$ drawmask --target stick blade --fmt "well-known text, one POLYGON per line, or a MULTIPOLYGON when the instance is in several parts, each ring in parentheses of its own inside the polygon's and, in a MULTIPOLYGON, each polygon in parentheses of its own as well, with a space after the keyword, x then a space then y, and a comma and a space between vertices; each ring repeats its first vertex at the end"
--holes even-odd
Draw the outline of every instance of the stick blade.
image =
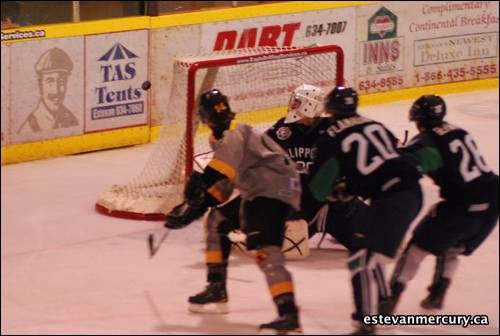
POLYGON ((409 131, 407 130, 405 130, 404 135, 404 140, 402 144, 405 145, 406 145, 406 144, 408 140, 409 131))
POLYGON ((155 252, 153 247, 154 245, 154 237, 151 233, 148 237, 148 244, 150 256, 151 259, 153 257, 154 253, 155 252))

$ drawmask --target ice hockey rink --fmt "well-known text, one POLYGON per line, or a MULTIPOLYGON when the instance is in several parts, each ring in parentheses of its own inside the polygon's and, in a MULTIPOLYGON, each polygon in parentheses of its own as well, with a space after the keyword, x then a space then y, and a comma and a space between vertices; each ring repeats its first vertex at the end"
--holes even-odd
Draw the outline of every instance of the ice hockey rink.
MULTIPOLYGON (((161 236, 163 223, 126 220, 103 216, 95 212, 94 204, 99 194, 113 184, 126 182, 140 172, 154 145, 138 146, 4 166, 1 169, 1 334, 255 334, 260 323, 270 322, 277 315, 266 286, 264 277, 252 259, 242 254, 234 254, 230 260, 228 285, 230 313, 226 315, 199 315, 187 312, 187 298, 205 287, 203 225, 200 220, 182 230, 172 231, 154 258, 149 259, 146 238, 151 232, 161 236)), ((304 334, 345 334, 352 331, 350 315, 353 310, 349 274, 345 266, 346 252, 333 249, 328 237, 320 249, 316 248, 317 236, 311 240, 312 255, 306 260, 289 262, 288 266, 294 278, 304 334)), ((380 334, 400 335, 419 334, 499 334, 499 234, 498 226, 472 257, 463 257, 446 299, 445 308, 437 314, 480 314, 489 316, 489 326, 403 326, 379 329, 380 334)), ((448 120, 467 129, 473 136, 490 167, 497 173, 499 169, 499 112, 498 89, 443 96, 448 104, 448 120)), ((387 104, 362 107, 360 113, 383 122, 398 136, 402 137, 406 128, 414 136, 416 128, 406 120, 412 100, 387 104)), ((402 297, 398 314, 426 314, 419 306, 420 300, 424 298, 433 273, 434 257, 428 257, 402 297)), ((422 179, 426 201, 421 215, 438 199, 437 190, 428 179, 422 179)), ((394 262, 387 265, 387 275, 391 274, 394 262)))

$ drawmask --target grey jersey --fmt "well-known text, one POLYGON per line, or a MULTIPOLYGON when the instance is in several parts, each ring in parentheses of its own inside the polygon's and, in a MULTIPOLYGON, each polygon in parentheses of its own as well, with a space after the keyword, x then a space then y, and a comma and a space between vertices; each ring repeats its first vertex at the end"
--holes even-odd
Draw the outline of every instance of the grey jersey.
POLYGON ((249 125, 239 123, 229 130, 225 131, 223 137, 213 145, 214 153, 213 160, 209 165, 222 172, 232 180, 234 180, 235 187, 239 189, 243 199, 252 200, 259 196, 281 200, 299 210, 300 205, 300 196, 301 192, 300 179, 293 162, 282 148, 267 135, 259 132, 249 125))

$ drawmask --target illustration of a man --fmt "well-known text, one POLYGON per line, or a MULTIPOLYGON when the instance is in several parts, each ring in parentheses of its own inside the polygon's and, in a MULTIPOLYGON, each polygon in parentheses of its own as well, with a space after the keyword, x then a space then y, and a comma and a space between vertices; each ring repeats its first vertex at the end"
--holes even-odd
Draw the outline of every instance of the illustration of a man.
POLYGON ((62 50, 58 48, 52 48, 45 52, 36 63, 35 68, 37 74, 40 93, 40 99, 34 111, 28 116, 19 129, 18 133, 33 132, 37 132, 75 126, 79 124, 78 120, 67 107, 63 105, 66 93, 68 76, 70 75, 73 68, 73 63, 67 54, 62 50))

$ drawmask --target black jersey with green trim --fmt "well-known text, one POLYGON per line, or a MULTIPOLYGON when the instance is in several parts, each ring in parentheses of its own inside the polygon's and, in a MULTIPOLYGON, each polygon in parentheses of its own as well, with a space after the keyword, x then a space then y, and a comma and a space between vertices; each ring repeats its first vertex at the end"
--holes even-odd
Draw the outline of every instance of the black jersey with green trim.
POLYGON ((329 196, 339 178, 345 178, 348 193, 359 196, 369 198, 387 191, 416 185, 421 176, 416 166, 406 157, 400 155, 396 149, 397 138, 382 124, 359 115, 332 121, 326 132, 318 141, 317 160, 312 169, 310 187, 313 194, 318 200, 322 200, 329 196))
POLYGON ((487 190, 491 189, 491 181, 496 177, 480 153, 476 143, 468 132, 461 128, 445 122, 443 125, 420 133, 412 139, 404 150, 415 155, 424 173, 431 177, 440 188, 440 196, 444 199, 457 203, 464 204, 480 203, 489 199, 489 194, 487 190))
POLYGON ((265 132, 286 151, 290 157, 295 163, 300 176, 302 188, 301 205, 301 209, 309 214, 314 215, 323 203, 316 200, 312 195, 308 187, 311 168, 313 166, 316 154, 316 143, 319 136, 325 133, 326 129, 329 125, 329 118, 317 118, 311 126, 307 126, 297 123, 284 123, 285 118, 281 118, 265 132))

